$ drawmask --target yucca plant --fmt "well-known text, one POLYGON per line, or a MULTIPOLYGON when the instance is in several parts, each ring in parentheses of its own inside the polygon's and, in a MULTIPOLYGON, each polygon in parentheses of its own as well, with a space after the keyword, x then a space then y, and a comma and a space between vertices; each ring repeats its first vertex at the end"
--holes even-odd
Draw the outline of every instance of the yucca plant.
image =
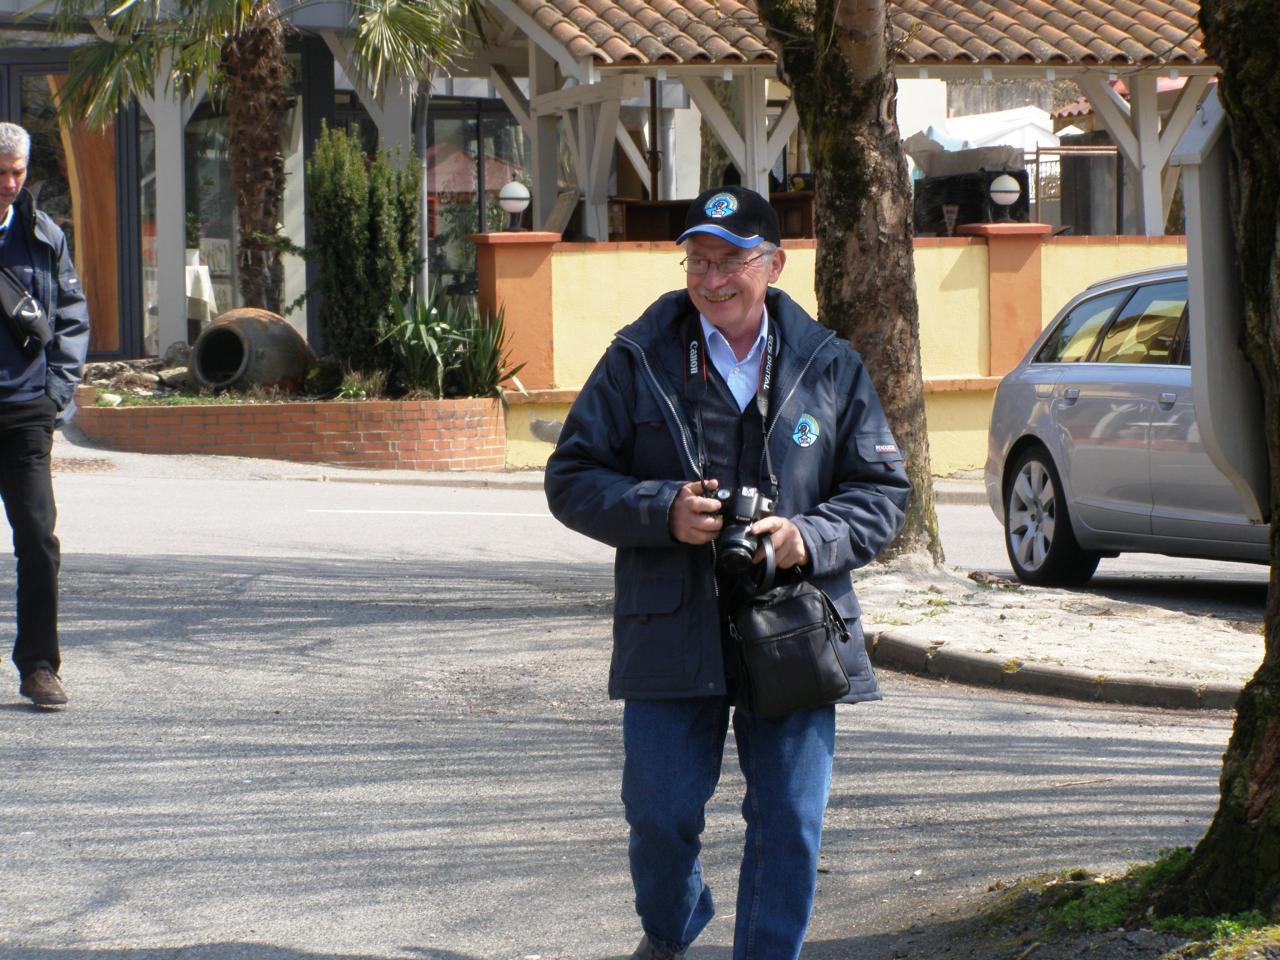
POLYGON ((425 302, 416 298, 401 310, 403 319, 391 328, 383 339, 395 357, 395 377, 400 386, 409 393, 427 393, 437 397, 499 397, 504 384, 510 382, 523 391, 517 376, 524 364, 512 364, 507 350, 505 324, 501 308, 496 315, 481 314, 473 297, 449 295, 436 285, 425 302))
POLYGON ((457 310, 453 299, 444 294, 441 288, 434 287, 427 301, 415 298, 401 310, 402 319, 390 328, 383 340, 390 348, 396 363, 396 377, 401 387, 411 394, 424 392, 436 397, 444 397, 446 378, 458 364, 467 347, 465 337, 454 328, 457 310))
POLYGON ((520 363, 513 366, 506 348, 506 335, 503 309, 499 308, 496 314, 482 315, 472 300, 468 302, 467 310, 462 311, 461 326, 456 328, 467 346, 455 371, 456 395, 475 397, 501 396, 502 385, 509 381, 523 392, 524 388, 516 376, 526 364, 520 363))

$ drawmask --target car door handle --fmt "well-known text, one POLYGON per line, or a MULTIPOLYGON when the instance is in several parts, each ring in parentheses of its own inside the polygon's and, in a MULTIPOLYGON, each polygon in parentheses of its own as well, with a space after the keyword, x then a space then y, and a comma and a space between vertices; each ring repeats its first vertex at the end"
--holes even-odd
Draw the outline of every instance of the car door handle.
POLYGON ((1077 387, 1072 386, 1064 389, 1063 394, 1063 399, 1069 404, 1073 404, 1079 399, 1080 389, 1077 387))
POLYGON ((1162 392, 1159 396, 1158 403, 1161 409, 1168 410, 1173 407, 1177 399, 1177 394, 1174 392, 1162 392))

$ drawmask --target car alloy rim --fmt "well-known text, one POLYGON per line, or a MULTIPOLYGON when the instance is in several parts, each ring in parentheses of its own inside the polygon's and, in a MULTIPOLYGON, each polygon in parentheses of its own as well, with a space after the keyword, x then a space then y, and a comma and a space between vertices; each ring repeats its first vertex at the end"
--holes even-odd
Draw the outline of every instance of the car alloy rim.
POLYGON ((1044 564, 1053 541, 1056 516, 1056 493, 1048 471, 1042 463, 1031 459, 1020 470, 1011 489, 1008 507, 1008 535, 1013 552, 1019 564, 1026 570, 1037 570, 1044 564))

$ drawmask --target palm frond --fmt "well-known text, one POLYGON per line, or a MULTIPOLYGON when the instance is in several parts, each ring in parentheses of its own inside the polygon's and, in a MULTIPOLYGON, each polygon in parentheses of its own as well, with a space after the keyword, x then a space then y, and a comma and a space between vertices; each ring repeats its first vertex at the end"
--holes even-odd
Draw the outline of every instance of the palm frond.
POLYGON ((465 15, 470 5, 466 0, 359 0, 355 5, 355 39, 353 49, 354 58, 371 90, 375 96, 392 77, 413 78, 423 74, 432 64, 445 62, 460 53, 470 35, 465 26, 465 15))

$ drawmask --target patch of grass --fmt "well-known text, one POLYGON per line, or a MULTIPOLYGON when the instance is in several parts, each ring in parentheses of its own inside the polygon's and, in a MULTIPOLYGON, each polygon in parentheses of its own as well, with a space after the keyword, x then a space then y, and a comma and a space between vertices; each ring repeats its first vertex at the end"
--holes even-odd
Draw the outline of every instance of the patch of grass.
POLYGON ((1166 960, 1267 960, 1280 956, 1280 926, 1265 926, 1205 942, 1193 943, 1170 954, 1166 960))
MULTIPOLYGON (((121 399, 118 407, 220 405, 225 405, 276 402, 278 398, 226 392, 218 394, 177 394, 165 396, 143 396, 131 394, 117 394, 121 399)), ((100 397, 97 402, 97 406, 111 406, 100 397)))
POLYGON ((1160 932, 1170 932, 1200 940, 1227 940, 1233 938, 1242 938, 1246 935, 1266 926, 1266 918, 1258 909, 1231 916, 1186 918, 1179 915, 1155 919, 1152 923, 1152 928, 1160 932))
POLYGON ((1001 671, 1008 674, 1017 673, 1021 668, 1022 662, 1015 658, 1011 658, 1001 663, 1001 671))
POLYGON ((1084 869, 1048 873, 1011 882, 998 881, 989 890, 1000 895, 982 914, 982 926, 990 936, 1015 937, 1018 943, 1049 942, 1086 933, 1110 938, 1116 930, 1147 928, 1190 941, 1164 955, 1161 960, 1280 960, 1280 925, 1266 926, 1266 918, 1258 911, 1222 917, 1151 917, 1151 905, 1159 891, 1184 869, 1192 853, 1186 847, 1162 851, 1155 863, 1133 866, 1120 876, 1100 876, 1084 869))
POLYGON ((387 380, 387 375, 385 371, 377 370, 370 372, 350 370, 345 372, 337 392, 335 399, 358 399, 381 398, 386 396, 387 380))
POLYGON ((1266 918, 1258 911, 1212 917, 1190 917, 1174 916, 1146 919, 1144 913, 1156 894, 1184 871, 1190 861, 1191 851, 1186 846, 1163 851, 1157 860, 1149 864, 1134 866, 1124 875, 1083 889, 1080 894, 1052 910, 1055 920, 1070 929, 1083 929, 1098 932, 1122 926, 1140 916, 1155 930, 1199 940, 1219 940, 1241 936, 1266 925, 1266 918))

